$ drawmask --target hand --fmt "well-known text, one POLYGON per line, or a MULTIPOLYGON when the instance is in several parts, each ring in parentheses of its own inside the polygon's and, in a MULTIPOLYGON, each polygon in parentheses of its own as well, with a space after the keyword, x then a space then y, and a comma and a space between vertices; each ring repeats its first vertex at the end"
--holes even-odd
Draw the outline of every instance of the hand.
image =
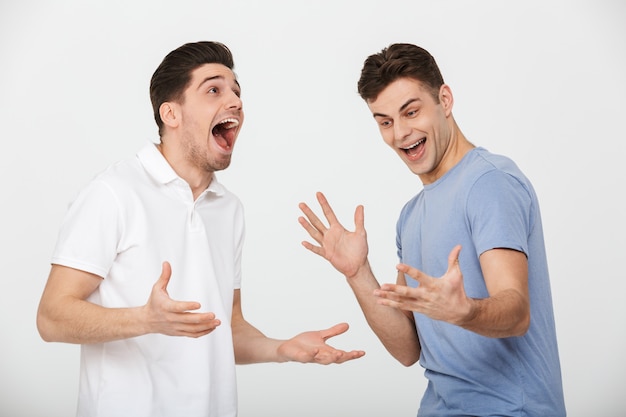
POLYGON ((322 364, 341 363, 362 357, 365 353, 364 351, 355 351, 347 352, 342 350, 338 350, 326 344, 326 340, 347 331, 349 327, 347 323, 342 323, 325 330, 304 332, 282 343, 278 348, 278 354, 284 357, 289 361, 294 361, 304 363, 317 363, 322 364))
POLYGON ((198 302, 184 301, 176 301, 171 299, 167 291, 167 286, 171 276, 171 267, 168 262, 164 262, 162 268, 162 272, 157 282, 153 286, 150 297, 144 308, 150 330, 149 333, 159 333, 171 336, 185 336, 197 338, 210 333, 221 324, 220 320, 216 319, 214 313, 196 313, 190 312, 201 307, 198 302))
POLYGON ((445 274, 439 279, 430 277, 417 269, 401 263, 397 267, 398 271, 406 274, 420 283, 416 289, 407 286, 390 284, 383 284, 380 289, 374 291, 374 295, 379 297, 378 303, 384 305, 404 310, 413 311, 426 315, 431 318, 459 325, 466 321, 472 313, 473 305, 471 299, 466 296, 463 283, 463 276, 460 269, 458 259, 462 247, 458 244, 450 253, 448 259, 448 268, 445 274))
POLYGON ((299 217, 298 221, 310 235, 320 246, 316 246, 306 241, 302 243, 305 248, 329 261, 337 270, 349 278, 357 274, 360 268, 367 264, 368 246, 366 232, 364 226, 364 211, 363 206, 358 206, 355 211, 355 232, 349 232, 338 221, 331 207, 323 194, 318 192, 317 199, 329 224, 328 229, 305 203, 300 203, 299 207, 307 218, 299 217))

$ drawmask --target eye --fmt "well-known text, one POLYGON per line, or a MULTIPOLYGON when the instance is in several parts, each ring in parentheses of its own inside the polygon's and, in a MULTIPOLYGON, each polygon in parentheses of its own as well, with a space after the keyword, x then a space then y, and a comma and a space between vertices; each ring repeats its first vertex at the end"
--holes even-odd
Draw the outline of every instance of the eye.
POLYGON ((217 94, 219 91, 217 87, 211 87, 207 92, 210 94, 217 94))
POLYGON ((382 128, 386 128, 391 126, 392 124, 393 123, 389 120, 383 120, 379 122, 379 124, 381 127, 382 128))
POLYGON ((416 116, 418 114, 418 110, 411 110, 407 112, 407 116, 410 117, 416 116))

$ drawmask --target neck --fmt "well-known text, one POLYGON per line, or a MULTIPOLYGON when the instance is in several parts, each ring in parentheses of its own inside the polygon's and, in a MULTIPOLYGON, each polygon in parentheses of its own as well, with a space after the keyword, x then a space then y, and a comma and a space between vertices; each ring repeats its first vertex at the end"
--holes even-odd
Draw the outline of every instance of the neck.
POLYGON ((186 158, 177 148, 167 146, 167 144, 162 142, 163 143, 157 144, 157 148, 164 157, 168 163, 178 176, 187 182, 192 192, 194 200, 204 191, 207 189, 213 179, 213 172, 203 170, 188 163, 186 158))

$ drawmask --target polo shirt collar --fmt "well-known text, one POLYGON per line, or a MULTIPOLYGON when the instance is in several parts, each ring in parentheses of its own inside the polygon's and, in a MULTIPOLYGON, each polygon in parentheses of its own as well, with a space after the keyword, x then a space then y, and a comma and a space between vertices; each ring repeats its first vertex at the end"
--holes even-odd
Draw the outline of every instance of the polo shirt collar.
MULTIPOLYGON (((152 143, 148 143, 143 148, 138 151, 137 156, 141 164, 149 175, 155 179, 158 183, 167 184, 177 180, 187 183, 183 179, 179 177, 161 153, 157 148, 156 144, 152 143)), ((218 181, 214 172, 211 182, 203 194, 207 192, 213 192, 215 195, 220 196, 224 194, 226 190, 224 186, 218 181)))

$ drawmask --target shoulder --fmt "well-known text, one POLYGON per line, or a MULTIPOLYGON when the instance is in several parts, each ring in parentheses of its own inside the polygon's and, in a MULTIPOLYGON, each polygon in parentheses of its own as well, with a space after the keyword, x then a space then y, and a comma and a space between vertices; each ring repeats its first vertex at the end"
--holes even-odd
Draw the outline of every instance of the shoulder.
POLYGON ((506 156, 492 153, 483 148, 479 147, 472 152, 471 164, 474 168, 478 168, 479 174, 489 173, 495 175, 507 175, 522 181, 526 183, 527 179, 514 161, 510 158, 506 156))
POLYGON ((463 180, 469 194, 478 193, 496 194, 510 188, 519 190, 530 195, 533 194, 532 186, 530 182, 512 159, 506 156, 494 154, 481 147, 472 150, 461 164, 459 175, 463 180))

